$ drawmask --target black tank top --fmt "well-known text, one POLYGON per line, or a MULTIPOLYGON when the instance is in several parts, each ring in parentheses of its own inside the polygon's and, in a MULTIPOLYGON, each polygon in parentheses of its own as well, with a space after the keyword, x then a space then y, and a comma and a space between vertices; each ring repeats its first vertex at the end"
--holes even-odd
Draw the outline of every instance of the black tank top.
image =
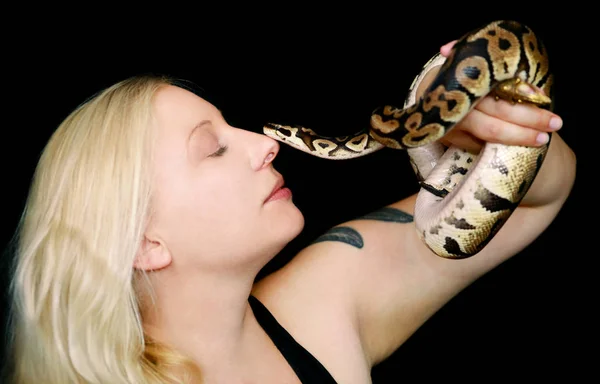
POLYGON ((293 369, 302 383, 319 384, 337 384, 331 375, 320 362, 294 339, 278 322, 266 307, 254 296, 249 296, 249 302, 254 314, 259 324, 265 331, 293 369))

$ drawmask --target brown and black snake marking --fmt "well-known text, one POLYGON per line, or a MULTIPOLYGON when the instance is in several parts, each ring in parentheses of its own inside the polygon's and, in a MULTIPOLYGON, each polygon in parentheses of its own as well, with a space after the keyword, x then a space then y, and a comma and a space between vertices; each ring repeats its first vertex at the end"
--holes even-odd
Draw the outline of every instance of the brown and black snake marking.
MULTIPOLYGON (((467 115, 483 97, 490 95, 516 103, 528 103, 551 110, 553 106, 553 76, 550 71, 546 48, 530 28, 517 22, 500 20, 490 23, 465 35, 457 41, 447 59, 438 54, 430 59, 412 83, 403 108, 386 105, 373 110, 368 128, 346 137, 324 137, 305 127, 268 124, 264 127, 265 134, 311 155, 329 159, 350 159, 366 155, 384 147, 408 150, 411 164, 421 186, 415 206, 414 222, 418 234, 433 253, 444 258, 466 258, 478 253, 491 240, 513 213, 533 182, 545 158, 550 143, 540 147, 507 146, 488 142, 477 156, 455 147, 445 148, 438 141, 467 115), (428 71, 441 63, 440 71, 419 100, 415 100, 416 89, 428 71)), ((363 238, 346 226, 326 235, 323 239, 336 239, 358 247, 363 238)))
POLYGON ((345 159, 362 156, 378 150, 382 148, 381 144, 376 141, 369 133, 367 129, 356 133, 350 136, 334 137, 327 137, 319 135, 311 129, 296 125, 283 125, 271 123, 267 123, 263 129, 266 134, 278 140, 298 149, 318 157, 329 159, 345 159))
POLYGON ((372 135, 385 145, 401 149, 421 146, 438 140, 451 129, 485 96, 496 90, 497 97, 509 98, 513 102, 531 102, 545 107, 551 103, 551 98, 521 87, 525 87, 529 84, 542 89, 550 96, 552 79, 549 70, 548 59, 543 45, 528 27, 512 21, 497 21, 464 36, 456 44, 451 54, 442 66, 437 76, 425 92, 423 97, 413 106, 403 109, 387 105, 376 109, 371 116, 372 135))

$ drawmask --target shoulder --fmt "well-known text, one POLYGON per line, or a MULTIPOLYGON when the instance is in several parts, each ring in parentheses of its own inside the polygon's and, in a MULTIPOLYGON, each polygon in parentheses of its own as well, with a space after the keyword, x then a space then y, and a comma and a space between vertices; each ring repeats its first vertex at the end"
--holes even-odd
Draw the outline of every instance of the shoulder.
MULTIPOLYGON (((373 282, 386 280, 386 276, 397 272, 417 240, 416 233, 412 224, 412 207, 416 196, 412 196, 399 202, 356 219, 333 227, 301 251, 284 267, 259 281, 254 288, 253 294, 265 304, 282 325, 306 348, 332 372, 341 371, 350 372, 347 367, 352 366, 353 375, 369 375, 373 364, 365 350, 365 341, 361 332, 361 319, 357 311, 361 297, 371 297, 378 288, 373 282), (397 263, 396 267, 390 270, 390 263, 397 263)), ((397 274, 393 280, 403 279, 397 274)))
POLYGON ((285 266, 256 283, 252 293, 256 297, 263 303, 287 332, 301 345, 306 349, 330 372, 338 382, 358 383, 366 382, 370 376, 370 367, 365 360, 356 322, 350 311, 350 280, 347 274, 354 274, 355 264, 343 261, 343 248, 348 247, 340 243, 327 244, 323 241, 311 245, 302 250, 285 266))
POLYGON ((301 311, 306 305, 315 306, 323 306, 323 311, 332 311, 336 307, 345 305, 343 298, 350 294, 349 300, 355 293, 354 280, 366 272, 364 267, 373 262, 373 258, 383 250, 393 248, 396 258, 410 248, 411 242, 406 242, 407 238, 415 235, 414 231, 412 209, 416 194, 394 204, 380 209, 358 218, 334 226, 310 243, 282 268, 259 281, 255 286, 254 293, 274 305, 283 302, 288 303, 285 308, 292 309, 299 306, 301 311), (395 230, 395 236, 385 236, 385 232, 391 228, 395 230))

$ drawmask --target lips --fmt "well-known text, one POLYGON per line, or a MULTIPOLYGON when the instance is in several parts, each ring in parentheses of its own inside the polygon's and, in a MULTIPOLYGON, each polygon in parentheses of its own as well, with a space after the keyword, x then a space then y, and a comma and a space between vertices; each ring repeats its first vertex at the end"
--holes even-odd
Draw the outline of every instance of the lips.
POLYGON ((276 200, 284 198, 288 198, 291 196, 291 192, 288 188, 284 188, 284 182, 283 178, 279 178, 276 183, 272 191, 269 196, 265 199, 265 203, 276 200))
POLYGON ((284 181, 283 178, 278 178, 278 179, 275 185, 270 194, 265 200, 265 202, 269 201, 284 185, 284 181))

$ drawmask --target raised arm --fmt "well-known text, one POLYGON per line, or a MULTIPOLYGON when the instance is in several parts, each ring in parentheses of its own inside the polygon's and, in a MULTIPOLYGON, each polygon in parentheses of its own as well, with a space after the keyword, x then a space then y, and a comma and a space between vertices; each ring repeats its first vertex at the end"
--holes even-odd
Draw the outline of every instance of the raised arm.
MULTIPOLYGON (((387 220, 380 220, 376 212, 365 220, 356 220, 341 226, 360 234, 364 245, 359 249, 348 244, 331 245, 329 250, 314 248, 314 252, 337 252, 350 254, 356 265, 356 274, 351 280, 352 287, 347 293, 356 298, 357 321, 367 353, 373 364, 387 357, 435 312, 455 295, 485 273, 522 250, 538 237, 554 219, 569 195, 575 179, 575 155, 557 133, 553 133, 546 158, 534 182, 518 208, 489 244, 475 256, 460 260, 448 260, 434 255, 419 238, 413 222, 389 221, 389 217, 394 216, 400 219, 413 214, 416 196, 412 196, 387 207, 387 220)), ((559 130, 552 122, 559 117, 547 110, 525 105, 515 105, 487 96, 446 139, 447 143, 473 148, 483 141, 515 145, 538 146, 536 139, 540 133, 559 130)), ((435 69, 423 80, 418 92, 419 97, 436 74, 435 69)))

